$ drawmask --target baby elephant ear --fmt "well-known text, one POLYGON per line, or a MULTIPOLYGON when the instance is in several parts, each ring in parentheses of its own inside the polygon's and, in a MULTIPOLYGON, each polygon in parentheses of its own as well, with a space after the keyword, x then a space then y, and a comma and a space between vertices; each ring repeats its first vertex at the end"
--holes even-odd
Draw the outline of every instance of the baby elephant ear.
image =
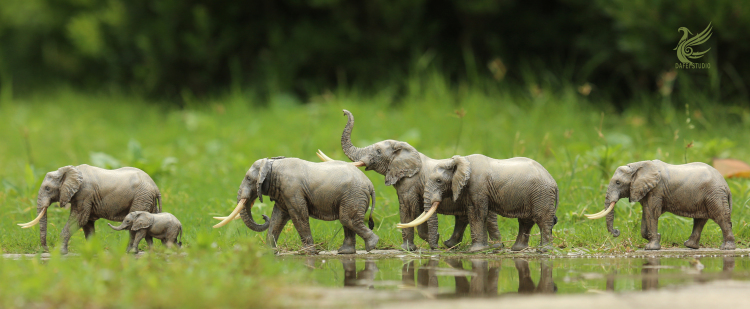
POLYGON ((262 189, 263 183, 267 177, 267 176, 271 169, 271 165, 273 161, 266 159, 262 159, 260 165, 261 166, 259 170, 256 186, 257 193, 259 201, 262 203, 263 201, 263 194, 262 189))
POLYGON ((138 212, 135 216, 135 218, 131 228, 132 231, 138 231, 138 230, 150 228, 153 224, 154 220, 153 216, 150 213, 146 212, 138 212))
POLYGON ((61 175, 60 196, 59 202, 61 207, 65 207, 64 206, 69 203, 73 196, 76 194, 83 182, 82 174, 76 167, 69 165, 60 168, 57 172, 61 175))
POLYGON ((454 164, 454 171, 452 181, 453 200, 456 201, 460 195, 462 190, 469 180, 471 172, 470 162, 464 157, 456 155, 457 156, 452 157, 454 164))
POLYGON ((385 179, 385 184, 389 186, 394 184, 404 177, 411 177, 421 169, 421 158, 419 152, 411 145, 405 142, 396 142, 393 146, 394 155, 389 164, 385 179))
POLYGON ((632 169, 633 173, 630 189, 630 202, 639 202, 651 190, 660 182, 660 172, 655 164, 650 161, 643 161, 641 162, 634 163, 627 165, 632 169))

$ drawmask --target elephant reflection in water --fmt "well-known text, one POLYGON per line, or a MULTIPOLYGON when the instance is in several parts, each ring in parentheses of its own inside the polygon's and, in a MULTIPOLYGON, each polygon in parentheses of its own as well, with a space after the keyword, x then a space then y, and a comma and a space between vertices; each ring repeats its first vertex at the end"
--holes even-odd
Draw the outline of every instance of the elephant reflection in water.
MULTIPOLYGON (((445 259, 446 264, 455 269, 474 272, 470 280, 464 275, 458 275, 454 276, 456 289, 454 294, 441 296, 497 296, 500 265, 486 260, 471 260, 471 270, 464 269, 462 260, 456 259, 445 259)), ((514 263, 519 275, 519 284, 518 293, 557 293, 557 288, 553 281, 552 262, 548 260, 541 260, 541 278, 538 285, 535 285, 531 277, 528 261, 521 259, 514 259, 514 263)), ((413 260, 402 266, 402 281, 405 286, 412 286, 434 288, 438 288, 438 268, 439 260, 434 259, 426 262, 417 269, 413 260)))
POLYGON ((374 261, 372 260, 366 260, 364 269, 358 272, 356 269, 356 261, 352 258, 350 259, 343 259, 341 260, 344 271, 344 286, 361 287, 366 287, 370 289, 374 289, 374 283, 375 275, 379 270, 374 261))
POLYGON ((528 261, 524 259, 514 259, 515 266, 518 272, 519 280, 518 294, 522 294, 543 293, 541 294, 557 293, 557 287, 553 280, 553 266, 551 261, 547 259, 540 260, 541 268, 541 272, 539 284, 535 286, 531 276, 528 261))

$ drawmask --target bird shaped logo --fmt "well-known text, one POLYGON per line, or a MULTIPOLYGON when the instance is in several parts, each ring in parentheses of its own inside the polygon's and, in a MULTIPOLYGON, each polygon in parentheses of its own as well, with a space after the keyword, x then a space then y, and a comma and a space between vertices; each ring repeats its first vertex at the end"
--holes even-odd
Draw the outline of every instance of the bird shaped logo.
POLYGON ((678 32, 683 32, 683 35, 674 51, 677 50, 677 58, 684 64, 690 64, 694 63, 689 59, 697 59, 701 57, 710 50, 710 48, 701 52, 693 51, 693 46, 696 46, 706 42, 712 36, 712 27, 710 22, 706 29, 691 38, 688 39, 688 35, 694 34, 687 28, 683 27, 678 28, 678 32))

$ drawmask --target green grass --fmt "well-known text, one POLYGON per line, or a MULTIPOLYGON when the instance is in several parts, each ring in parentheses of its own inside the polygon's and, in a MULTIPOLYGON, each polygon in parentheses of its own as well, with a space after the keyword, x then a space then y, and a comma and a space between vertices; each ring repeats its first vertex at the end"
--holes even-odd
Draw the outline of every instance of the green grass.
MULTIPOLYGON (((0 228, 0 246, 4 253, 33 253, 40 252, 38 228, 22 229, 15 225, 34 219, 36 192, 45 173, 65 165, 136 166, 151 174, 163 194, 163 209, 177 216, 184 225, 183 240, 188 257, 170 258, 170 264, 155 258, 136 260, 122 254, 128 235, 111 230, 103 219, 97 222, 96 246, 85 242, 81 231, 75 232, 70 244, 71 253, 96 254, 97 258, 83 258, 87 263, 0 261, 4 282, 28 273, 36 277, 0 294, 5 301, 14 301, 16 294, 25 301, 65 302, 54 286, 71 295, 95 294, 93 306, 115 306, 110 301, 140 295, 144 288, 135 286, 140 281, 183 284, 193 305, 233 293, 225 290, 190 292, 193 279, 208 285, 225 279, 253 291, 253 282, 244 282, 254 275, 282 285, 286 280, 270 275, 283 266, 264 267, 258 272, 244 263, 271 263, 270 251, 265 249, 265 233, 253 233, 238 221, 216 230, 212 216, 227 215, 235 205, 236 191, 246 171, 256 159, 274 156, 290 156, 318 162, 315 152, 318 148, 335 159, 345 159, 338 142, 346 120, 340 111, 346 107, 357 117, 352 142, 360 147, 385 139, 405 140, 433 159, 480 153, 496 158, 523 156, 538 160, 556 179, 560 190, 559 221, 554 230, 554 244, 562 254, 577 247, 596 252, 623 252, 642 248, 646 241, 640 237, 641 205, 618 202, 615 225, 623 234, 615 239, 607 233, 604 220, 590 221, 582 215, 602 210, 606 185, 616 167, 634 161, 656 159, 677 164, 687 161, 710 162, 711 158, 729 156, 750 161, 747 133, 750 128, 750 110, 746 107, 713 107, 702 95, 684 99, 689 107, 674 108, 667 100, 643 99, 640 107, 618 112, 607 104, 594 104, 573 90, 559 92, 480 90, 464 87, 450 88, 440 79, 427 79, 411 85, 406 95, 384 91, 371 97, 343 90, 318 96, 303 105, 288 96, 277 95, 263 102, 241 95, 209 100, 182 110, 122 96, 76 94, 67 90, 0 103, 0 228), (59 287, 71 278, 87 278, 106 268, 118 275, 140 274, 155 268, 165 269, 167 275, 120 284, 123 292, 110 299, 104 294, 114 286, 98 285, 59 287), (218 278, 179 270, 199 265, 222 272, 218 278), (465 118, 456 117, 455 110, 465 109, 465 118)), ((381 238, 377 248, 399 248, 401 241, 395 189, 385 186, 383 176, 367 171, 377 193, 375 233, 381 238)), ((750 235, 750 180, 728 180, 734 201, 733 222, 739 248, 747 248, 750 235)), ((691 232, 692 220, 667 214, 660 219, 661 247, 681 247, 691 232)), ((311 220, 313 236, 320 249, 338 249, 343 239, 340 223, 311 220)), ((50 207, 48 240, 52 251, 58 251, 60 230, 70 211, 50 207)), ((302 243, 290 222, 282 234, 279 245, 283 250, 298 250, 302 243)), ((706 247, 719 247, 722 233, 713 221, 706 225, 701 242, 706 247)), ((512 243, 518 230, 516 219, 498 218, 503 240, 512 243)), ((452 230, 453 218, 440 216, 440 234, 447 238, 452 230)), ((255 218, 271 214, 271 201, 253 207, 255 218)), ((468 232, 457 251, 467 249, 468 232)), ((427 250, 427 243, 418 238, 417 246, 427 250)), ((540 237, 534 234, 530 245, 537 245, 540 237)), ((364 245, 358 238, 358 250, 364 245)))

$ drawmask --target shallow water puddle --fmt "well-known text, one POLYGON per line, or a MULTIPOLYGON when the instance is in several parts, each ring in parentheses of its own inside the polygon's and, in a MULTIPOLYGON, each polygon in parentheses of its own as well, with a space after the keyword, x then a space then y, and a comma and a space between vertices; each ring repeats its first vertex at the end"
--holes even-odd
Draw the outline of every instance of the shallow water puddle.
POLYGON ((281 258, 289 263, 303 263, 310 271, 311 281, 303 284, 325 287, 354 287, 395 291, 406 290, 418 290, 430 298, 471 297, 486 297, 507 294, 562 294, 593 293, 607 291, 640 291, 695 284, 724 279, 750 280, 750 257, 706 257, 690 258, 668 257, 630 258, 515 258, 477 259, 458 257, 410 257, 375 259, 365 257, 297 258, 281 258))

